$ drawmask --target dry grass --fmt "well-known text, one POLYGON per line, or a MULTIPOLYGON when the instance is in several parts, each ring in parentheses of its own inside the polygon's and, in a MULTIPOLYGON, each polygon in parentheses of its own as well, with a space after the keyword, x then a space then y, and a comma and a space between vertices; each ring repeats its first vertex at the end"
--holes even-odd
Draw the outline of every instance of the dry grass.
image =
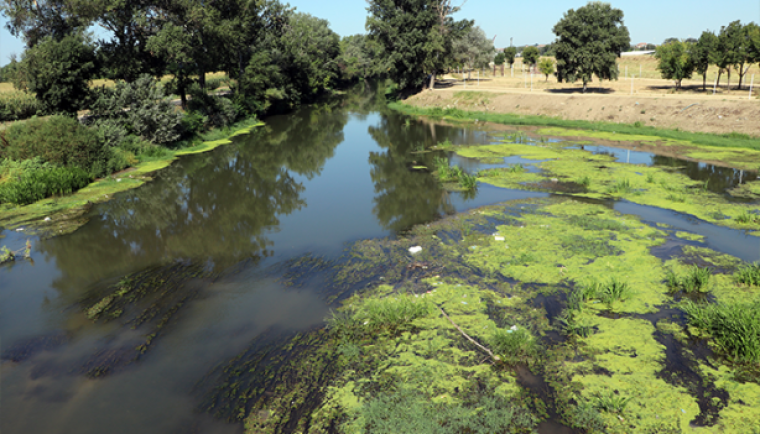
MULTIPOLYGON (((682 98, 749 99, 749 79, 745 80, 742 90, 737 90, 738 74, 731 74, 731 91, 725 90, 726 74, 721 75, 721 83, 713 96, 712 85, 717 77, 717 68, 713 66, 707 71, 708 92, 702 92, 702 77, 695 76, 692 80, 683 80, 683 89, 676 93, 674 81, 662 79, 656 68, 658 62, 652 55, 621 57, 618 62, 621 72, 620 79, 616 81, 605 81, 601 83, 595 79, 589 86, 589 91, 620 96, 631 95, 631 81, 633 81, 633 96, 647 95, 661 97, 672 95, 682 98), (628 78, 626 78, 626 65, 628 69, 628 78), (631 75, 635 76, 634 80, 629 79, 631 75), (644 78, 639 78, 642 73, 644 78)), ((485 69, 480 72, 481 82, 477 84, 477 74, 474 70, 467 85, 467 90, 526 92, 531 90, 531 76, 528 67, 521 64, 521 59, 517 59, 513 72, 505 67, 505 77, 501 76, 500 70, 497 66, 496 77, 493 76, 493 70, 485 69)), ((582 83, 558 83, 556 77, 550 75, 547 81, 544 75, 536 71, 532 78, 532 87, 533 91, 563 94, 579 92, 582 88, 582 83)), ((449 74, 446 78, 462 79, 462 74, 449 74)), ((464 83, 460 81, 453 83, 454 88, 464 88, 464 83)), ((756 80, 755 90, 760 86, 760 80, 756 80)), ((754 96, 760 95, 760 90, 753 91, 754 96)))

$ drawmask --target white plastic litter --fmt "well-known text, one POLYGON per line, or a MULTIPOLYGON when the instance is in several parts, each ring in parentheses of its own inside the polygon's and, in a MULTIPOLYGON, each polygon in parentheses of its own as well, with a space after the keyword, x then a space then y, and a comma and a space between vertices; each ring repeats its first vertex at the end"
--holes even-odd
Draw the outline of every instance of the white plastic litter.
POLYGON ((514 324, 511 328, 510 326, 510 330, 515 331, 519 330, 517 329, 519 328, 515 325, 514 324))
POLYGON ((416 254, 422 251, 423 250, 422 247, 418 246, 414 246, 414 247, 409 248, 409 252, 412 254, 416 254))
POLYGON ((495 241, 505 241, 505 237, 501 236, 495 236, 495 241))
POLYGON ((43 220, 45 221, 49 221, 52 219, 49 217, 47 217, 43 220))

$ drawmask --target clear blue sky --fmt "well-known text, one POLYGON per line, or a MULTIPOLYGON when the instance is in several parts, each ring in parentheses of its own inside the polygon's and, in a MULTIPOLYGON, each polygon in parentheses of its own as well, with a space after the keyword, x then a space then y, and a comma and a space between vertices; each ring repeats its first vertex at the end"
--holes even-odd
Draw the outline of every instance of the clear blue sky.
MULTIPOLYGON (((760 0, 732 0, 725 2, 713 0, 611 0, 613 7, 622 9, 625 15, 625 23, 631 33, 632 43, 646 42, 659 43, 669 37, 687 38, 699 36, 703 30, 719 30, 721 26, 735 20, 760 23, 760 0)), ((586 4, 587 0, 540 0, 536 1, 468 0, 457 17, 472 19, 491 37, 496 36, 495 46, 500 47, 508 46, 513 36, 515 45, 553 42, 552 27, 568 9, 581 7, 586 4)), ((299 10, 328 20, 333 30, 342 36, 365 32, 366 4, 365 0, 290 0, 290 4, 299 10)), ((20 54, 23 48, 21 41, 11 36, 4 27, 7 20, 0 16, 3 28, 0 32, 0 65, 7 64, 10 53, 20 54)))

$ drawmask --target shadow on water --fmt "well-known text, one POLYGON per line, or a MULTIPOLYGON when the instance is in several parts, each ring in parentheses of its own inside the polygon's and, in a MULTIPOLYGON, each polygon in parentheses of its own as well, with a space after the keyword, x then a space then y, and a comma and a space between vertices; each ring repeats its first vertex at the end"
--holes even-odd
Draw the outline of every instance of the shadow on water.
POLYGON ((536 375, 526 366, 522 365, 518 365, 514 367, 517 381, 519 385, 529 391, 533 396, 537 397, 546 404, 547 419, 538 425, 537 430, 538 434, 580 434, 580 432, 564 425, 559 422, 560 416, 556 409, 554 398, 556 394, 555 390, 546 382, 542 376, 536 375))

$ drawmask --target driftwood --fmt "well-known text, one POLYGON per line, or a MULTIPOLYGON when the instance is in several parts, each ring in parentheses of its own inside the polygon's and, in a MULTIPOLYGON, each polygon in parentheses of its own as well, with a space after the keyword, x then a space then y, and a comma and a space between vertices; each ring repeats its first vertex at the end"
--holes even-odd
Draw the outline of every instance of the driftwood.
POLYGON ((482 345, 476 341, 462 330, 446 313, 443 308, 438 307, 442 313, 446 318, 464 337, 489 355, 495 362, 499 362, 501 360, 499 356, 495 355, 491 350, 482 345))

